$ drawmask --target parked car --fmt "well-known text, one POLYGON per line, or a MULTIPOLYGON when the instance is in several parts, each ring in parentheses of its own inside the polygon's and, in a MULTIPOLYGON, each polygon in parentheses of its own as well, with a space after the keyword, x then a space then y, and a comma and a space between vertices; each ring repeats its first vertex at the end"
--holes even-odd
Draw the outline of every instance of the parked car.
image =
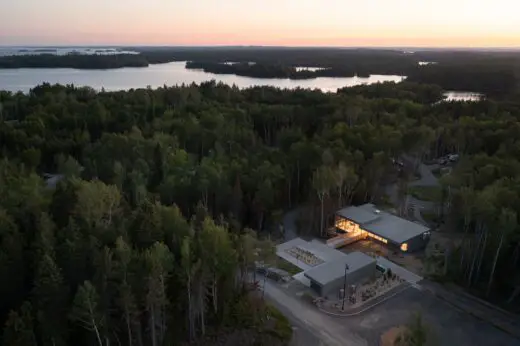
POLYGON ((457 154, 450 154, 449 156, 448 154, 448 159, 450 162, 454 162, 458 161, 459 157, 459 155, 457 154))
POLYGON ((392 162, 393 164, 398 166, 400 167, 404 167, 404 164, 402 160, 394 158, 392 158, 392 162))

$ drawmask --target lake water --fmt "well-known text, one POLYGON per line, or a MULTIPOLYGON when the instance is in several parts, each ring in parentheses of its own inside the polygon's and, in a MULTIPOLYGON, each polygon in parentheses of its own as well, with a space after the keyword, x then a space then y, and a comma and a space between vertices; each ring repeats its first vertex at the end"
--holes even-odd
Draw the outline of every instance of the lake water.
MULTIPOLYGON (((356 77, 322 77, 304 80, 276 79, 252 78, 233 75, 220 75, 208 73, 201 70, 185 69, 185 62, 174 62, 163 64, 152 65, 144 68, 127 68, 104 70, 80 70, 67 68, 23 69, 0 69, 0 90, 28 92, 33 87, 44 82, 64 84, 73 84, 77 86, 89 86, 98 90, 102 88, 110 91, 149 87, 156 88, 164 85, 168 86, 203 82, 213 80, 244 88, 255 86, 271 86, 290 89, 301 88, 319 89, 325 92, 336 92, 338 88, 381 82, 401 82, 406 77, 394 75, 372 75, 368 78, 356 77)), ((476 93, 452 91, 445 93, 446 101, 478 101, 482 96, 476 93)))
POLYGON ((419 66, 423 66, 432 65, 438 64, 437 62, 427 61, 419 61, 418 64, 419 66))
POLYGON ((298 66, 300 67, 295 67, 295 68, 297 72, 306 71, 316 72, 317 71, 325 70, 327 68, 319 67, 310 67, 298 66))
POLYGON ((470 92, 456 91, 449 91, 443 94, 446 96, 445 101, 478 101, 482 99, 483 95, 479 93, 470 92))
POLYGON ((28 92, 33 87, 44 82, 66 84, 73 84, 77 86, 89 86, 95 89, 116 90, 124 90, 132 88, 143 88, 149 86, 153 88, 165 85, 169 86, 204 82, 214 80, 243 88, 255 86, 270 86, 293 89, 299 87, 304 88, 319 89, 326 92, 335 92, 339 88, 364 84, 370 84, 380 82, 401 82, 406 77, 393 75, 372 75, 368 78, 354 77, 339 78, 325 77, 303 80, 254 78, 231 75, 218 75, 205 72, 201 70, 185 69, 185 62, 173 62, 164 64, 151 65, 144 68, 126 68, 106 70, 79 70, 66 68, 10 69, 0 69, 0 90, 28 92))
POLYGON ((0 56, 23 55, 38 55, 42 54, 65 55, 71 54, 90 55, 107 55, 130 54, 139 54, 138 52, 132 51, 122 50, 118 48, 102 47, 0 47, 0 56))

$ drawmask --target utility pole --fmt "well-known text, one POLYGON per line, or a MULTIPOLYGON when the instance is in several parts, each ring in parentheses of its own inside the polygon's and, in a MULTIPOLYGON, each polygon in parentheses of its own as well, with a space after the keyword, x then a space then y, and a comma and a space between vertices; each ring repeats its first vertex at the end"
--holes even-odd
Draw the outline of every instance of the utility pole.
POLYGON ((342 307, 342 311, 344 311, 345 300, 346 292, 346 280, 347 272, 349 269, 349 268, 348 264, 345 264, 344 280, 343 295, 342 307))

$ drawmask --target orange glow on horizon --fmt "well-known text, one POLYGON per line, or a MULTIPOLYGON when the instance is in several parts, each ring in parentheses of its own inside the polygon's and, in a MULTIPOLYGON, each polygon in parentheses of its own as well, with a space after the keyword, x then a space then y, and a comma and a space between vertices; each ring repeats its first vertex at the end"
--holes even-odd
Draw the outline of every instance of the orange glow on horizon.
POLYGON ((250 0, 195 0, 190 2, 177 0, 71 0, 18 0, 7 2, 0 13, 0 45, 224 45, 308 46, 463 47, 520 47, 520 26, 518 22, 520 2, 512 0, 443 0, 429 1, 407 0, 269 0, 256 1, 250 0))

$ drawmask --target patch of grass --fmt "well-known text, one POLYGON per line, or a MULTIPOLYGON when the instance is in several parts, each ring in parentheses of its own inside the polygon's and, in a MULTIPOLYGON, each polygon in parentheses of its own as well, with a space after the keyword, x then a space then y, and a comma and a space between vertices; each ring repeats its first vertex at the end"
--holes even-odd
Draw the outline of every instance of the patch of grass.
MULTIPOLYGON (((275 307, 267 303, 262 299, 255 295, 243 295, 235 301, 225 313, 224 320, 224 327, 236 331, 240 330, 253 331, 267 337, 266 341, 271 338, 271 341, 281 341, 284 345, 291 340, 293 331, 289 320, 275 307)), ((279 345, 279 343, 261 343, 261 345, 279 345)))
POLYGON ((293 331, 290 323, 286 317, 278 310, 274 307, 268 304, 267 308, 267 312, 270 319, 274 320, 274 328, 266 331, 281 340, 287 342, 291 340, 293 331))
POLYGON ((440 220, 436 212, 421 212, 421 215, 426 222, 431 223, 438 223, 440 220))
POLYGON ((296 266, 289 262, 281 258, 279 258, 276 267, 285 271, 291 275, 294 275, 301 272, 302 270, 296 266))
POLYGON ((408 188, 408 193, 417 199, 425 201, 429 201, 436 202, 441 200, 441 189, 440 187, 430 186, 413 186, 408 188))
POLYGON ((442 173, 440 168, 434 168, 436 169, 432 169, 432 173, 436 178, 440 178, 442 177, 442 173))
POLYGON ((394 206, 390 200, 389 196, 385 195, 382 195, 377 202, 377 206, 381 209, 387 210, 388 209, 394 208, 394 206))

